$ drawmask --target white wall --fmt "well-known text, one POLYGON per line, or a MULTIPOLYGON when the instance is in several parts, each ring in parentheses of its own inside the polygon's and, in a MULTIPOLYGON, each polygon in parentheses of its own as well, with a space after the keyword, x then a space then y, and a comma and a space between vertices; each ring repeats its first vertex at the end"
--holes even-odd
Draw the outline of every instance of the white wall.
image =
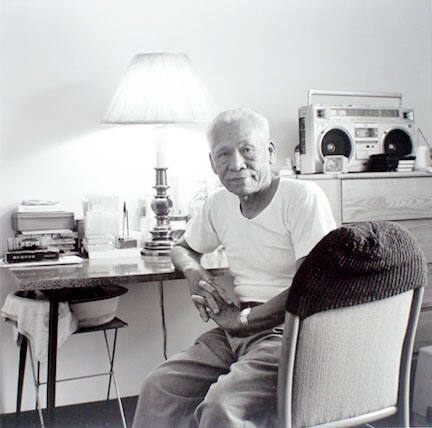
MULTIPOLYGON (((305 2, 282 0, 222 0, 216 1, 168 0, 150 1, 78 0, 0 0, 0 71, 1 75, 0 180, 2 187, 0 203, 0 251, 5 250, 5 238, 11 236, 10 215, 19 201, 25 198, 61 199, 67 207, 80 213, 83 195, 93 192, 113 192, 132 203, 151 191, 153 154, 151 133, 139 130, 102 128, 99 121, 124 71, 134 54, 149 51, 181 51, 187 53, 209 87, 222 109, 248 105, 269 116, 280 157, 290 156, 297 141, 297 108, 305 103, 308 88, 403 92, 405 105, 415 108, 417 125, 432 139, 431 110, 431 20, 429 0, 310 0, 305 2)), ((119 312, 131 325, 120 334, 118 362, 119 382, 124 395, 136 395, 144 375, 162 359, 156 284, 131 285, 128 295, 122 296, 119 312)), ((170 157, 171 173, 179 176, 185 200, 195 176, 204 176, 207 169, 206 148, 201 134, 184 131, 172 137, 170 157)), ((171 353, 187 345, 203 329, 188 300, 184 282, 168 283, 168 329, 171 353)), ((17 349, 12 342, 10 326, 1 325, 0 362, 0 413, 14 411, 17 349)), ((103 395, 96 385, 59 387, 59 403, 101 399, 103 395)), ((75 337, 60 351, 60 372, 69 372, 84 340, 91 349, 94 339, 75 337)), ((0 304, 14 287, 1 276, 0 304)), ((32 390, 28 382, 23 404, 29 409, 33 404, 32 390)), ((99 347, 92 355, 103 358, 99 347)))

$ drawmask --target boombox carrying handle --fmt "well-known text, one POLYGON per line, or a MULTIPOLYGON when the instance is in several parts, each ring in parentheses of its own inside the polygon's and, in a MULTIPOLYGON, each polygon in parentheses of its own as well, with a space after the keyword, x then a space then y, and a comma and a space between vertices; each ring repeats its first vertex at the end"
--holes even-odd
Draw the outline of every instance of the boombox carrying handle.
POLYGON ((329 90, 324 90, 310 89, 308 92, 308 105, 311 105, 311 100, 313 95, 319 95, 342 96, 363 97, 386 98, 398 98, 400 107, 402 103, 402 93, 384 92, 353 92, 349 91, 329 90))

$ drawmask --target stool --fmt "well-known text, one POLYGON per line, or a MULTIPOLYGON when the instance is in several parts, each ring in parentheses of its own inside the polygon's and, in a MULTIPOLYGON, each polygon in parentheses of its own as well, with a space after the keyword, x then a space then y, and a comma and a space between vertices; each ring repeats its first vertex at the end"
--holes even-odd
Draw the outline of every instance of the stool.
MULTIPOLYGON (((109 363, 109 371, 105 372, 81 376, 55 380, 56 383, 102 376, 109 376, 107 396, 107 400, 109 399, 112 381, 114 385, 123 426, 126 427, 126 422, 120 394, 114 371, 114 363, 117 340, 118 328, 128 327, 127 323, 116 317, 115 316, 112 320, 103 324, 78 328, 73 334, 88 333, 102 331, 104 335, 105 342, 109 363), (111 348, 108 339, 107 330, 114 330, 113 340, 111 348)), ((19 334, 17 342, 20 350, 17 391, 16 413, 19 415, 21 411, 21 406, 27 351, 29 348, 30 354, 31 366, 35 389, 35 395, 36 407, 42 428, 45 426, 43 415, 40 405, 39 390, 40 386, 48 382, 40 382, 40 362, 37 361, 36 367, 30 343, 26 336, 19 334)), ((70 303, 74 303, 93 300, 91 298, 80 296, 75 294, 71 297, 70 292, 66 294, 70 303)), ((122 294, 128 289, 121 290, 118 286, 115 291, 117 295, 122 294)), ((10 321, 16 325, 15 321, 5 317, 5 321, 10 321)), ((100 299, 100 296, 94 300, 100 299)))

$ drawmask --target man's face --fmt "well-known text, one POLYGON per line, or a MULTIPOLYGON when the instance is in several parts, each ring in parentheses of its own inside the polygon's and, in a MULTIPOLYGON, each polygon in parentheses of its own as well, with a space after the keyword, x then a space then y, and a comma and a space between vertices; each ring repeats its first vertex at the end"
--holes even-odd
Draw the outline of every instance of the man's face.
POLYGON ((223 185, 231 192, 241 197, 250 195, 260 190, 271 182, 271 166, 275 156, 274 147, 267 136, 254 125, 247 121, 243 120, 227 125, 214 136, 210 156, 213 170, 218 176, 223 185))

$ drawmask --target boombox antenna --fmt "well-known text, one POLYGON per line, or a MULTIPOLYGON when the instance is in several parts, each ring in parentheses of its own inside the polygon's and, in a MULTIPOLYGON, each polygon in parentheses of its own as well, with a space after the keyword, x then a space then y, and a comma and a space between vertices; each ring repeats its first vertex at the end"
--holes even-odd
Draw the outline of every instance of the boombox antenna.
POLYGON ((311 103, 312 95, 319 95, 342 96, 362 97, 385 98, 395 98, 399 99, 399 107, 402 103, 402 94, 394 92, 356 92, 350 91, 328 90, 310 89, 308 92, 308 105, 312 104, 311 103))

